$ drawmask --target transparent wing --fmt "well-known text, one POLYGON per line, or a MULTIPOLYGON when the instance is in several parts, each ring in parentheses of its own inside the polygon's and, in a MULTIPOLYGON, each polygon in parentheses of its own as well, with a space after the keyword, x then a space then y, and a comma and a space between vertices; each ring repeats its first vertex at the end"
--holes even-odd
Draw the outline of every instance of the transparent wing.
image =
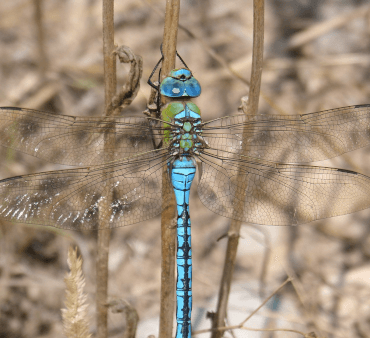
POLYGON ((218 149, 229 152, 240 154, 244 143, 246 155, 256 159, 263 159, 269 161, 300 163, 323 160, 334 157, 349 151, 363 147, 370 144, 370 105, 361 105, 340 108, 302 115, 288 115, 284 116, 272 115, 259 115, 252 117, 247 117, 243 115, 221 118, 204 124, 204 138, 212 149, 218 149))
POLYGON ((206 151, 201 157, 202 163, 201 179, 198 188, 200 198, 204 205, 217 214, 230 218, 251 223, 270 225, 293 225, 310 222, 319 219, 351 213, 370 207, 370 178, 355 172, 340 169, 300 165, 277 164, 260 161, 250 161, 240 158, 229 156, 218 150, 217 156, 206 151))
POLYGON ((156 128, 153 121, 144 117, 125 117, 115 118, 111 121, 103 117, 78 117, 63 115, 56 115, 44 112, 22 108, 2 107, 0 111, 0 145, 27 153, 50 162, 76 166, 105 164, 104 157, 117 160, 148 151, 153 150, 153 133, 156 128), (109 133, 115 136, 112 149, 104 148, 104 135, 109 133))
POLYGON ((48 172, 14 177, 0 181, 0 218, 10 221, 52 226, 60 228, 77 230, 82 229, 98 229, 111 228, 131 224, 145 220, 155 216, 161 212, 162 202, 162 180, 163 168, 167 165, 166 158, 167 150, 158 150, 137 156, 124 161, 111 162, 104 165, 48 172))

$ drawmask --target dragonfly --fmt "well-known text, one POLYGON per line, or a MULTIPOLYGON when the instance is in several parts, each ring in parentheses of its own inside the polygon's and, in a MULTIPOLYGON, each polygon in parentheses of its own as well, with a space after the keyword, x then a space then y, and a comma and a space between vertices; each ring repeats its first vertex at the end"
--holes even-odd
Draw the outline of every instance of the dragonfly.
POLYGON ((201 111, 191 100, 201 94, 201 86, 188 67, 171 71, 158 88, 161 94, 169 98, 170 102, 163 108, 160 118, 131 116, 115 117, 79 117, 53 114, 24 108, 0 107, 0 145, 8 148, 6 156, 11 156, 14 149, 51 162, 73 166, 74 168, 12 177, 0 181, 0 219, 16 223, 28 223, 74 230, 90 229, 95 230, 124 226, 140 222, 158 215, 169 199, 176 198, 177 208, 177 283, 176 338, 191 338, 192 283, 191 228, 189 209, 189 192, 195 173, 199 173, 198 195, 203 204, 215 213, 225 217, 244 222, 267 225, 297 225, 325 218, 347 214, 370 207, 370 177, 350 170, 308 165, 304 163, 325 160, 370 144, 370 105, 356 105, 300 115, 262 115, 248 116, 244 114, 219 118, 205 122, 201 119, 201 111), (105 142, 107 135, 112 140, 109 144, 105 142), (166 178, 172 185, 163 184, 166 178))

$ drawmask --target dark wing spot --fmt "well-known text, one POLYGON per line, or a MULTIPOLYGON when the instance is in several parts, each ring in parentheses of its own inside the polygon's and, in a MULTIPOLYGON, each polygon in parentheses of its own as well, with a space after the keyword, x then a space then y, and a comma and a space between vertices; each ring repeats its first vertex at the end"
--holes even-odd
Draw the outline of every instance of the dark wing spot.
POLYGON ((89 137, 89 133, 85 130, 78 130, 78 131, 74 133, 74 137, 76 137, 77 141, 81 142, 85 140, 89 137))
POLYGON ((21 120, 20 121, 18 127, 21 135, 26 138, 31 136, 37 133, 41 128, 37 120, 32 119, 28 117, 25 118, 21 120))

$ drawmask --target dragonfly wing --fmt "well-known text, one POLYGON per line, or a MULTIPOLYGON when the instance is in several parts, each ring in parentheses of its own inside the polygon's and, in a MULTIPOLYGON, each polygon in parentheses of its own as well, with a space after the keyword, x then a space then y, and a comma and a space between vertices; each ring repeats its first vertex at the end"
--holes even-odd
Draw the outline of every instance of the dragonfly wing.
POLYGON ((266 162, 222 157, 219 151, 220 158, 216 159, 206 154, 201 155, 202 165, 201 179, 198 188, 200 198, 204 205, 217 214, 233 219, 257 224, 274 225, 293 225, 307 223, 316 220, 350 213, 370 207, 370 178, 356 172, 339 169, 313 166, 282 164, 273 164, 266 162))
MULTIPOLYGON (((110 119, 103 117, 78 117, 63 115, 59 115, 28 109, 9 107, 0 107, 0 145, 32 155, 50 162, 77 166, 102 164, 106 162, 105 158, 117 160, 154 149, 153 142, 153 134, 155 127, 152 121, 144 117, 123 117, 110 119), (111 148, 104 147, 104 137, 108 134, 114 134, 114 141, 111 148)), ((10 149, 7 156, 11 156, 10 149)))
POLYGON ((165 157, 166 151, 158 150, 133 157, 128 160, 108 163, 103 165, 41 173, 14 177, 0 181, 0 218, 10 221, 52 226, 60 228, 77 230, 84 229, 98 229, 111 228, 131 224, 145 220, 155 216, 161 212, 162 204, 162 176, 163 170, 167 165, 165 157))
POLYGON ((239 154, 244 154, 253 158, 279 162, 300 163, 324 160, 365 146, 370 144, 370 105, 360 105, 340 108, 307 114, 299 115, 261 115, 251 116, 239 115, 217 119, 205 124, 203 130, 204 138, 212 149, 218 149, 239 154))

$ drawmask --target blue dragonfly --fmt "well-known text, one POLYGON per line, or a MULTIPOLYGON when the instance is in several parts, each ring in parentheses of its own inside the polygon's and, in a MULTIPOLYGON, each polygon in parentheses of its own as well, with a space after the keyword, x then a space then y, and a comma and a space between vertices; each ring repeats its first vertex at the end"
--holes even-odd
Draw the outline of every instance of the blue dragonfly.
POLYGON ((174 69, 162 82, 159 88, 160 93, 171 100, 162 111, 161 118, 141 117, 91 118, 57 115, 29 109, 6 107, 0 108, 0 145, 9 148, 9 153, 16 150, 53 162, 74 166, 76 168, 12 177, 0 181, 0 219, 14 222, 36 224, 74 230, 90 229, 95 230, 125 226, 152 218, 162 211, 162 195, 177 200, 177 325, 176 338, 191 338, 191 283, 192 270, 189 204, 189 192, 197 167, 199 172, 198 195, 205 206, 219 215, 245 222, 270 225, 296 225, 324 218, 347 214, 370 207, 370 177, 348 170, 306 165, 301 163, 324 160, 370 144, 370 105, 351 106, 302 115, 262 115, 252 116, 238 115, 220 118, 207 122, 202 122, 200 109, 189 100, 201 94, 200 85, 188 68, 174 69), (173 186, 162 185, 164 174, 165 172, 173 186), (104 140, 108 134, 114 140, 108 147, 104 140))

